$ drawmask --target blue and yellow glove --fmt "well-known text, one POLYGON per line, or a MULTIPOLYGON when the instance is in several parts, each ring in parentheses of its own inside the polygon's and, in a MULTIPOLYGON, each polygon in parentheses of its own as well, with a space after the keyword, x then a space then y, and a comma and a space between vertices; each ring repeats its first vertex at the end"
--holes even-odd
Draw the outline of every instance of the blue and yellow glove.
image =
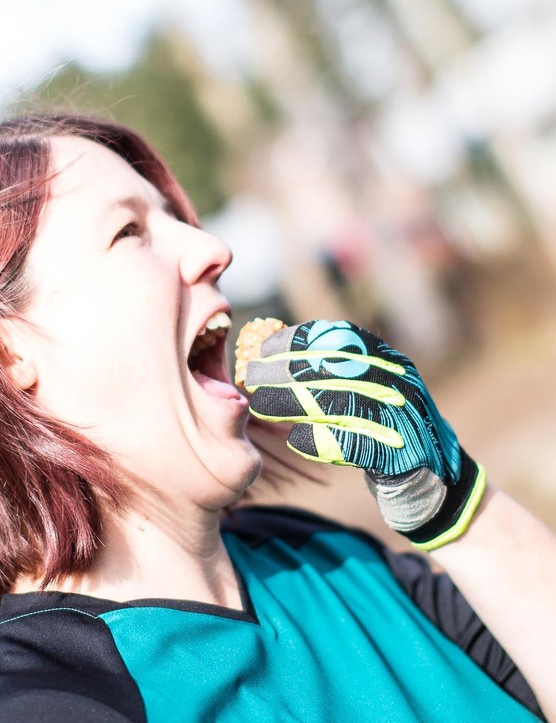
POLYGON ((451 427, 440 415, 426 387, 412 362, 373 334, 346 321, 332 322, 319 320, 282 329, 263 342, 260 358, 248 364, 245 387, 251 394, 250 409, 254 415, 265 420, 294 422, 287 444, 294 451, 311 460, 363 468, 382 515, 389 526, 406 536, 419 548, 431 550, 457 538, 465 531, 479 503, 486 485, 486 473, 461 448, 451 427))

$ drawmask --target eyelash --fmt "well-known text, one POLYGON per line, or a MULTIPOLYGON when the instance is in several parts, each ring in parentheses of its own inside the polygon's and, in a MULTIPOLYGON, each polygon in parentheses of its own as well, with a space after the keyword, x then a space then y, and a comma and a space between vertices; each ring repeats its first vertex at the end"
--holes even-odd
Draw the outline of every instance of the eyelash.
POLYGON ((142 227, 138 222, 134 221, 125 225, 114 237, 113 242, 116 242, 124 238, 134 237, 137 236, 141 236, 142 232, 142 227))

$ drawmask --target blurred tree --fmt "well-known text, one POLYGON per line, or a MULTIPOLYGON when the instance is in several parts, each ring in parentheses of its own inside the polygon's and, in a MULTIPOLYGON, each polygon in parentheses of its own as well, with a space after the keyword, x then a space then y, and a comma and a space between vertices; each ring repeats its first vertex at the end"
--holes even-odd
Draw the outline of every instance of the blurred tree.
POLYGON ((222 206, 225 200, 221 179, 221 170, 227 154, 224 141, 200 101, 194 57, 186 50, 182 37, 178 42, 170 32, 157 32, 149 38, 139 59, 130 69, 114 74, 91 72, 74 63, 69 63, 54 77, 37 90, 49 107, 61 106, 82 112, 89 112, 107 115, 133 128, 150 139, 168 163, 179 181, 188 192, 201 215, 212 213, 222 206))
POLYGON ((244 79, 244 88, 247 95, 252 104, 255 114, 255 120, 263 126, 272 128, 278 125, 284 118, 284 112, 275 96, 271 85, 260 78, 250 75, 244 79))
POLYGON ((359 108, 362 101, 356 92, 352 82, 346 75, 338 58, 339 54, 338 40, 334 33, 324 20, 320 4, 315 0, 307 0, 300 2, 293 0, 266 0, 269 6, 273 8, 282 15, 288 26, 289 31, 294 41, 300 49, 305 60, 313 69, 315 78, 326 87, 329 93, 339 105, 347 113, 359 108))

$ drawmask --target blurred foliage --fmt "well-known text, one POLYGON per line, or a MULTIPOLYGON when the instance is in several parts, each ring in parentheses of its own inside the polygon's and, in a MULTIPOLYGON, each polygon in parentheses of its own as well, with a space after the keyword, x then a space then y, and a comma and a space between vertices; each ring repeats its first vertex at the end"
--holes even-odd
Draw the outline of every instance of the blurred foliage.
POLYGON ((72 63, 65 65, 57 75, 37 90, 49 109, 58 107, 110 117, 131 127, 149 139, 161 154, 194 202, 200 215, 212 213, 221 207, 226 200, 221 180, 221 170, 226 154, 225 143, 200 102, 193 67, 181 58, 171 34, 157 33, 151 36, 145 44, 142 55, 130 69, 119 73, 94 73, 72 63))
POLYGON ((245 91, 253 107, 257 121, 264 126, 271 127, 276 126, 284 117, 283 109, 275 96, 272 88, 270 84, 259 78, 252 76, 246 78, 244 84, 245 91))

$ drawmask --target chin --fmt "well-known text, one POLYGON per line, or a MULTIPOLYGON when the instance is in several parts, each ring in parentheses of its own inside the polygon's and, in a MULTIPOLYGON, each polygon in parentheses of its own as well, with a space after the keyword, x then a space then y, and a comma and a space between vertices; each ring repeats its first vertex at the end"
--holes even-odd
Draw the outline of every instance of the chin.
MULTIPOLYGON (((251 485, 260 474, 262 466, 262 458, 258 451, 249 440, 245 439, 242 441, 243 447, 240 463, 240 456, 235 460, 237 466, 236 468, 237 472, 236 482, 231 486, 240 494, 251 485)), ((229 477, 229 470, 227 475, 229 477)))
POLYGON ((213 465, 207 464, 212 477, 218 482, 218 488, 214 490, 214 495, 210 494, 210 499, 205 499, 204 504, 213 509, 224 508, 234 504, 239 500, 247 489, 252 485, 259 475, 262 467, 262 460, 258 451, 248 440, 244 439, 239 443, 240 447, 231 457, 229 453, 221 456, 213 465))

